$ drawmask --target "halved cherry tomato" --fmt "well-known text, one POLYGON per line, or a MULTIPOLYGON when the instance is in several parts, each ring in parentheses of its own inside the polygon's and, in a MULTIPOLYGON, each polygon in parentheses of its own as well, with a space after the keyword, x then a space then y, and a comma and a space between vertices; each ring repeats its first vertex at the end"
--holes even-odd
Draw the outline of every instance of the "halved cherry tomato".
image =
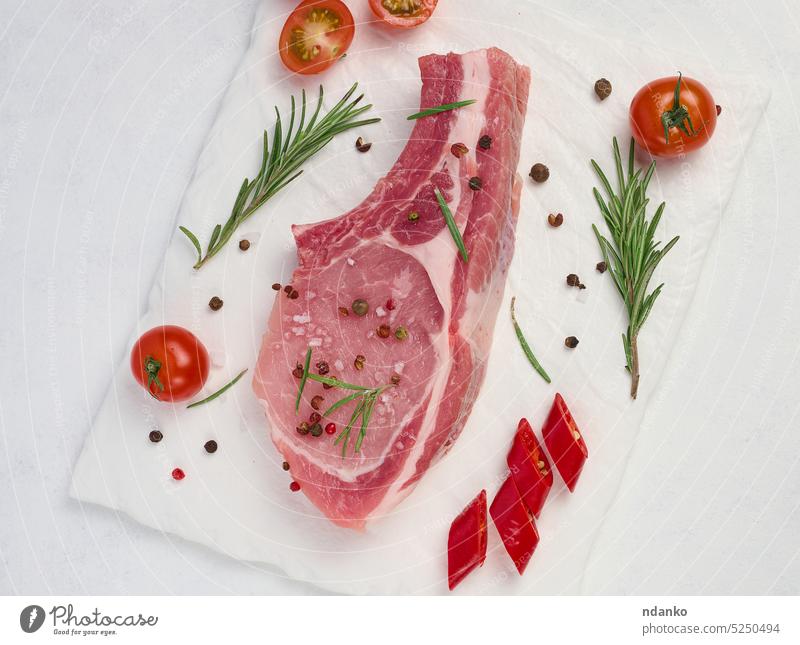
POLYGON ((180 326, 168 325, 154 328, 144 333, 134 345, 131 354, 131 367, 135 380, 151 393, 153 397, 162 401, 180 401, 188 399, 198 393, 205 383, 208 377, 210 366, 209 354, 204 346, 196 336, 180 326))
POLYGON ((399 28, 410 28, 418 26, 428 20, 436 8, 438 0, 370 0, 370 7, 375 15, 389 26, 399 28))
POLYGON ((637 143, 652 155, 662 157, 674 157, 696 150, 708 142, 715 130, 718 110, 711 93, 703 84, 696 79, 679 76, 661 78, 649 83, 639 90, 631 102, 629 113, 632 134, 637 143))
POLYGON ((288 69, 299 74, 316 74, 328 68, 346 52, 352 42, 354 34, 354 22, 352 14, 344 3, 339 0, 304 0, 292 12, 284 25, 280 36, 279 45, 281 60, 288 69))

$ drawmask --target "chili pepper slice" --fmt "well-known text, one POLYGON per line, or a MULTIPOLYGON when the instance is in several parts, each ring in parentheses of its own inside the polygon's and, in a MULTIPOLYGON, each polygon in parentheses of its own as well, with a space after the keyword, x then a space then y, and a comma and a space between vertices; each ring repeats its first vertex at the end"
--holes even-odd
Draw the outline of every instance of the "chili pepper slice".
POLYGON ((448 586, 451 591, 474 569, 483 565, 486 557, 487 543, 487 500, 486 491, 482 490, 452 522, 448 537, 448 586))
POLYGON ((513 561, 520 575, 523 574, 539 541, 539 536, 531 517, 522 501, 512 478, 508 476, 497 493, 489 509, 490 514, 501 537, 506 550, 513 561))
POLYGON ((585 462, 588 457, 588 449, 570 411, 560 394, 556 393, 548 418, 543 428, 543 436, 546 447, 561 476, 571 492, 573 492, 585 462))
POLYGON ((507 463, 514 483, 523 501, 531 513, 538 518, 553 483, 553 477, 552 470, 543 450, 538 442, 528 421, 524 417, 519 423, 511 448, 507 456, 507 463))

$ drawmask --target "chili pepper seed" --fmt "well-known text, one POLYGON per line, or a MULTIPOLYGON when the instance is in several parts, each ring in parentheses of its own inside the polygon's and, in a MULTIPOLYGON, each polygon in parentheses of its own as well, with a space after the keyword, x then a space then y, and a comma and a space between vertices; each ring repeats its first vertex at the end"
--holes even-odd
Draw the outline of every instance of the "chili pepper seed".
POLYGON ((578 346, 579 342, 579 340, 574 336, 570 336, 565 339, 565 346, 571 349, 573 349, 578 346))
POLYGON ((223 304, 223 300, 217 296, 213 296, 209 302, 209 306, 213 311, 217 311, 222 308, 223 304))
POLYGON ((154 443, 158 443, 159 442, 163 439, 163 435, 161 431, 157 430, 154 430, 149 433, 149 440, 154 443))
POLYGON ((212 454, 216 452, 218 448, 218 443, 214 440, 208 440, 204 445, 204 449, 205 449, 207 453, 212 454))
POLYGON ((552 213, 548 215, 548 222, 550 226, 555 228, 559 227, 563 224, 564 218, 562 213, 552 214, 552 213))

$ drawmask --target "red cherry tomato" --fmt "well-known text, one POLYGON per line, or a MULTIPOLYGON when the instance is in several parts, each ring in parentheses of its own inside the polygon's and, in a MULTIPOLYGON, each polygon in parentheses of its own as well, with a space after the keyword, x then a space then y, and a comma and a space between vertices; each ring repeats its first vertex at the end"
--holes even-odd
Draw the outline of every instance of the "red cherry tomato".
POLYGON ((279 41, 279 50, 282 62, 289 70, 301 74, 316 74, 328 68, 346 52, 352 42, 355 30, 353 16, 345 4, 339 0, 304 0, 292 12, 283 27, 279 41))
POLYGON ((438 0, 369 0, 370 7, 374 14, 389 26, 397 28, 411 28, 422 24, 430 18, 436 8, 438 0))
POLYGON ((161 401, 183 401, 197 394, 206 382, 210 367, 210 360, 207 350, 197 337, 189 331, 179 326, 168 325, 154 328, 144 333, 134 345, 131 354, 131 367, 134 378, 155 398, 161 401))
POLYGON ((680 76, 666 77, 653 81, 639 90, 631 102, 629 114, 632 133, 637 143, 652 155, 662 157, 673 157, 693 151, 705 145, 714 133, 717 119, 717 107, 709 90, 700 81, 680 76))

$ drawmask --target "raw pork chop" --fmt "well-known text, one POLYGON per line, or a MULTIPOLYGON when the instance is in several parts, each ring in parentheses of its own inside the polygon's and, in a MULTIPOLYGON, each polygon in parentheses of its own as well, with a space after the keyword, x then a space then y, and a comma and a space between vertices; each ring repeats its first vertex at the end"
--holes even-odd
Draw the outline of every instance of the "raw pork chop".
MULTIPOLYGON (((272 439, 308 498, 335 524, 362 530, 367 521, 388 512, 408 494, 434 461, 444 455, 463 429, 482 384, 495 321, 513 251, 520 185, 516 171, 530 79, 529 70, 495 48, 463 54, 431 55, 419 59, 422 80, 421 109, 466 99, 478 99, 474 105, 417 120, 409 141, 394 166, 359 206, 334 220, 293 227, 299 263, 290 282, 300 295, 294 300, 278 292, 259 356, 253 385, 270 421, 272 439), (299 381, 292 373, 312 347, 311 372, 326 371, 343 381, 373 387, 400 381, 380 395, 359 452, 353 452, 360 424, 354 429, 345 457, 333 434, 300 434, 296 428, 312 414, 311 399, 322 396, 321 412, 350 392, 308 380, 298 414, 294 413, 299 381), (434 186, 440 190, 449 205, 470 257, 463 262, 435 197, 434 186), (350 307, 355 299, 365 299, 370 310, 358 317, 350 307), (473 191, 468 183, 471 177, 479 177, 483 187, 473 191), (450 149, 461 142, 470 150, 460 156, 450 149), (396 338, 397 327, 404 327, 409 335, 403 340, 396 338), (354 365, 358 354, 365 358, 361 370, 354 365)), ((321 425, 334 421, 339 434, 356 406, 354 401, 333 412, 321 425)))

